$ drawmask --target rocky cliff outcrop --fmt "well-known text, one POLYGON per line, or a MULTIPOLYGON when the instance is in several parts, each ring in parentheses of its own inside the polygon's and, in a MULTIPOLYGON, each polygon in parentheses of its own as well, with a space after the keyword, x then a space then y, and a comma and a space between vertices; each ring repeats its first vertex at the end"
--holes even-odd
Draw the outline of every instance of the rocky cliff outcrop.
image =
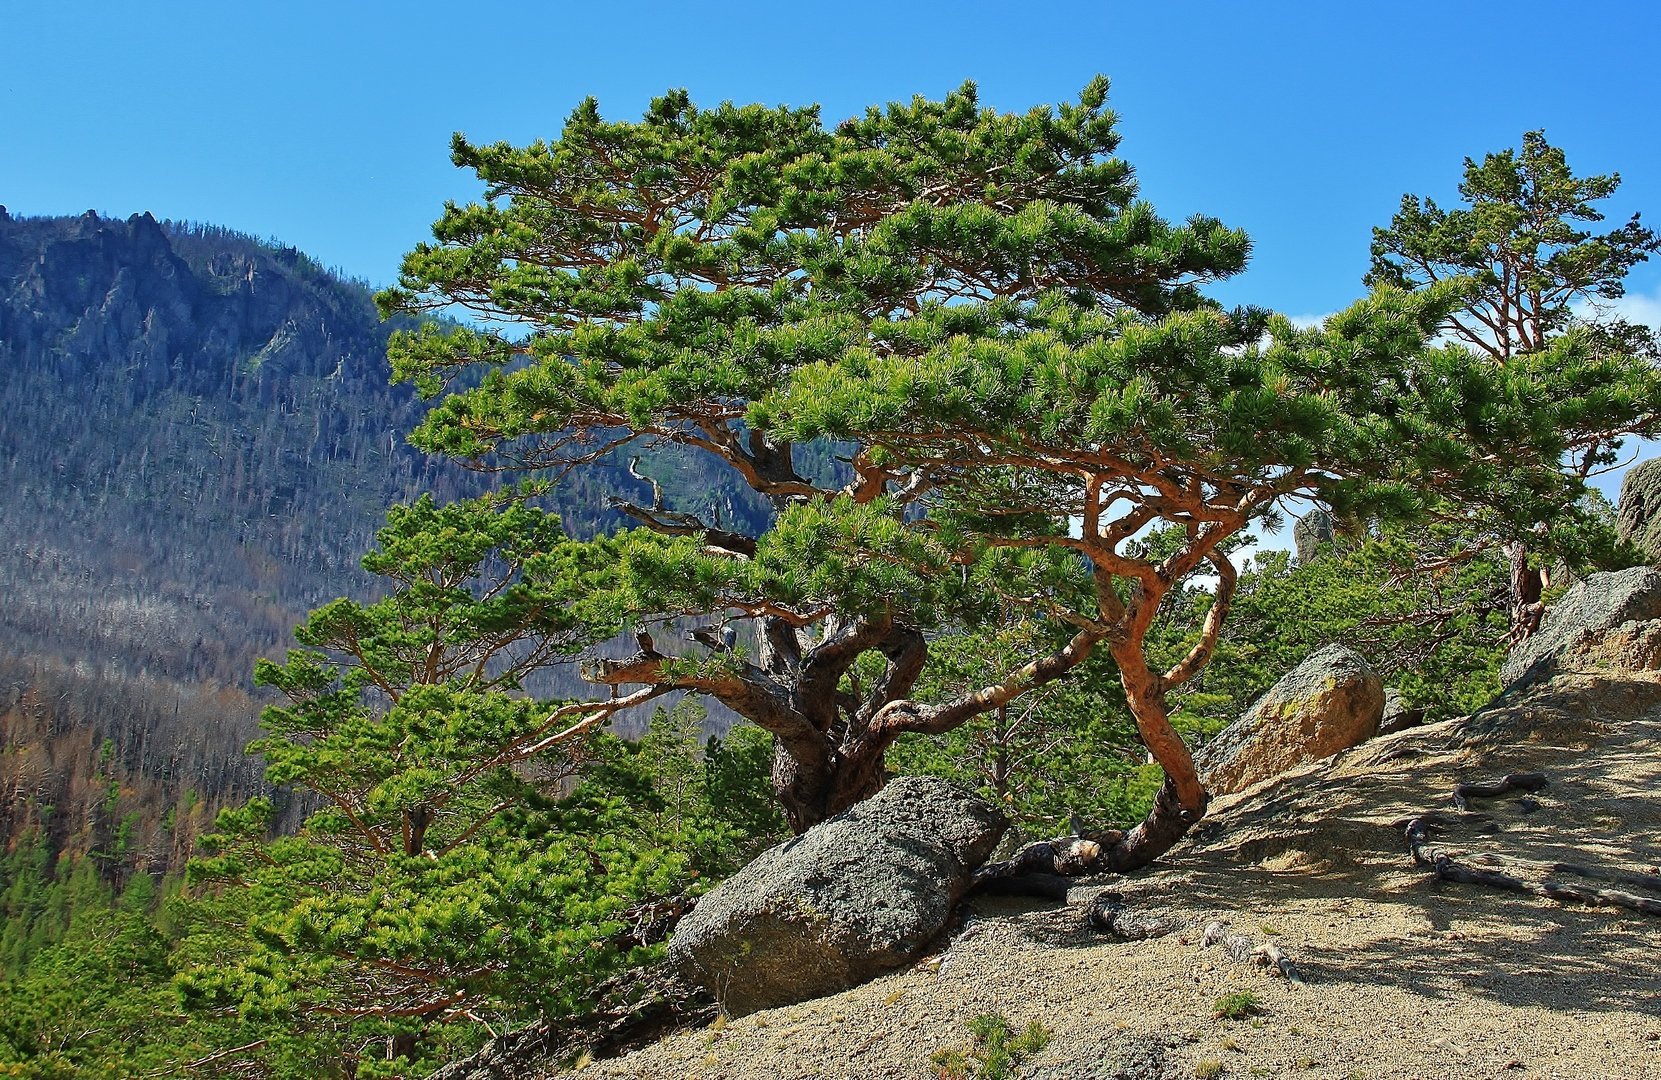
POLYGON ((1624 477, 1617 507, 1617 530, 1620 536, 1633 544, 1646 554, 1652 563, 1661 563, 1661 457, 1634 465, 1624 477))
POLYGON ((1599 668, 1633 671, 1661 669, 1661 625, 1653 621, 1661 618, 1661 569, 1638 567, 1622 571, 1593 574, 1576 584, 1547 610, 1540 629, 1510 652, 1498 674, 1503 688, 1546 677, 1560 670, 1599 668))
POLYGON ((1292 531, 1298 564, 1306 564, 1316 557, 1322 547, 1331 544, 1335 537, 1334 525, 1330 513, 1320 507, 1316 507, 1297 521, 1292 531))
POLYGON ((356 389, 387 400, 384 354, 386 336, 364 286, 341 281, 296 249, 255 242, 223 229, 162 224, 146 213, 115 222, 90 212, 77 219, 8 219, 0 222, 0 335, 18 365, 50 364, 62 379, 120 380, 138 400, 164 390, 262 397, 271 405, 283 399, 284 375, 334 376, 340 390, 356 389))

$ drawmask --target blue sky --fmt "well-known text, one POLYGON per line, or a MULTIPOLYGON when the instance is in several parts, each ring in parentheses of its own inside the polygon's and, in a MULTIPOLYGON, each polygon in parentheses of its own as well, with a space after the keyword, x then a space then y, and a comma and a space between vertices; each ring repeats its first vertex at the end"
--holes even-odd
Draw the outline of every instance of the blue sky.
MULTIPOLYGON (((822 103, 829 121, 916 92, 935 97, 972 78, 989 105, 1014 110, 1071 97, 1096 71, 1109 74, 1125 138, 1120 151, 1137 169, 1145 196, 1170 218, 1204 211, 1248 230, 1256 245, 1251 269, 1215 293, 1302 316, 1330 312, 1360 294, 1370 227, 1386 221, 1404 191, 1451 197, 1463 158, 1518 144, 1522 131, 1542 126, 1579 172, 1620 170, 1626 182, 1611 211, 1661 218, 1661 84, 1648 55, 1661 37, 1661 5, 1636 0, 1566 15, 1562 4, 1197 2, 724 4, 332 3, 103 3, 0 0, 0 29, 9 45, 0 72, 0 200, 15 214, 150 212, 224 225, 291 243, 359 278, 388 283, 404 250, 423 237, 445 198, 469 199, 478 189, 447 162, 449 133, 522 142, 553 135, 580 98, 594 93, 609 116, 631 117, 665 87, 686 86, 699 102, 822 103)), ((1661 266, 1645 265, 1629 279, 1638 314, 1661 314, 1661 266)))

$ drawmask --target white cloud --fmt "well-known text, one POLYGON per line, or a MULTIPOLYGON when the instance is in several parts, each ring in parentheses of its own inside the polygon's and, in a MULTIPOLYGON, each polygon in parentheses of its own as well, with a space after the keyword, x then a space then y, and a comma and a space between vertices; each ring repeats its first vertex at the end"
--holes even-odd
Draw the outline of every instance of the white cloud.
POLYGON ((1656 329, 1661 329, 1661 285, 1653 293, 1645 294, 1629 295, 1614 303, 1621 316, 1629 321, 1644 324, 1656 329))
POLYGON ((1648 293, 1630 293, 1616 300, 1581 301, 1573 305, 1573 311, 1579 317, 1613 317, 1661 330, 1661 285, 1657 285, 1653 291, 1648 293))

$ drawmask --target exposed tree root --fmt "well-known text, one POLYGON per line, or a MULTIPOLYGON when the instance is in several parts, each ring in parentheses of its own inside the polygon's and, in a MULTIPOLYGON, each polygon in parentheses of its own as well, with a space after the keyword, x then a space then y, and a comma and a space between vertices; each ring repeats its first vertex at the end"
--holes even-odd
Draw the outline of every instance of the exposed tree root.
POLYGON ((1463 810, 1469 809, 1469 800, 1475 798, 1496 798, 1514 791, 1538 792, 1547 786, 1549 782, 1543 773, 1535 772, 1511 773, 1494 782, 1486 784, 1458 783, 1453 790, 1453 802, 1456 808, 1463 810))
POLYGON ((1221 944, 1229 955, 1238 962, 1255 964, 1268 969, 1270 973, 1285 977, 1290 983, 1305 984, 1306 980, 1291 958, 1273 942, 1254 943, 1248 936, 1229 932, 1223 922, 1213 922, 1206 927, 1202 941, 1204 947, 1221 944))
MULTIPOLYGON (((1544 862, 1511 858, 1495 853, 1477 853, 1460 860, 1432 845, 1431 834, 1444 826, 1433 813, 1406 820, 1404 834, 1416 864, 1432 869, 1440 880, 1483 886, 1544 897, 1555 901, 1621 908, 1661 918, 1661 900, 1622 890, 1552 880, 1551 875, 1564 875, 1661 892, 1661 875, 1603 868, 1564 862, 1544 862)), ((1455 805, 1464 811, 1472 798, 1492 798, 1514 791, 1536 792, 1547 786, 1547 778, 1541 773, 1514 773, 1488 784, 1456 784, 1453 797, 1455 805)))
POLYGON ((1482 885, 1499 889, 1533 894, 1564 902, 1576 902, 1590 905, 1619 907, 1653 916, 1661 916, 1661 901, 1618 890, 1598 888, 1549 880, 1532 881, 1497 870, 1483 869, 1457 863, 1447 854, 1439 853, 1432 856, 1432 865, 1440 879, 1457 882, 1482 885))
POLYGON ((1016 876, 990 878, 973 886, 974 892, 984 895, 1027 896, 1063 903, 1067 900, 1071 889, 1075 882, 1074 878, 1050 873, 1034 872, 1016 876))
POLYGON ((1661 892, 1661 874, 1615 870, 1564 862, 1533 862, 1525 860, 1506 860, 1525 866, 1550 872, 1571 874, 1580 877, 1661 892))
POLYGON ((1167 935, 1181 927, 1181 921, 1127 907, 1119 893, 1104 891, 1095 898, 1088 911, 1087 921, 1094 928, 1124 940, 1146 940, 1167 935))
POLYGON ((1014 879, 1032 876, 1040 878, 1060 876, 1066 878, 1075 877, 1095 869, 1100 862, 1103 851, 1102 845, 1094 840, 1072 836, 1025 844, 1009 859, 984 865, 976 871, 972 879, 971 888, 997 892, 1026 892, 1021 888, 1011 887, 1014 879))
POLYGON ((1202 790, 1197 811, 1183 808, 1174 783, 1168 778, 1158 791, 1146 819, 1128 831, 1112 830, 1034 842, 1021 847, 1010 859, 987 864, 976 871, 969 890, 1050 895, 1049 890, 1037 893, 1018 885, 992 883, 1013 881, 1030 875, 1072 877, 1095 872, 1129 873, 1144 867, 1174 846, 1202 818, 1207 800, 1202 790))
POLYGON ((474 1056, 448 1065, 433 1074, 430 1080, 508 1080, 529 1075, 544 1066, 565 1064, 586 1053, 597 1059, 618 1056, 685 1027, 713 1022, 719 1010, 715 1001, 705 992, 680 979, 664 962, 651 967, 625 972, 602 985, 600 1002, 593 1011, 579 1016, 538 1022, 494 1039, 474 1056))

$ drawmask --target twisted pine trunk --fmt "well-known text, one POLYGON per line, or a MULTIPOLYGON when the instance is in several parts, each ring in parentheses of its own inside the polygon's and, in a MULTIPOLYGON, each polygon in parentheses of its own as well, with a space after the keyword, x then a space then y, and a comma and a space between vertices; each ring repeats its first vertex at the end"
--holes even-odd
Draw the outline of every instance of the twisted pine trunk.
POLYGON ((792 832, 798 834, 872 796, 881 790, 886 781, 885 754, 893 739, 868 737, 847 741, 827 754, 815 754, 805 760, 795 754, 783 740, 776 740, 772 768, 773 787, 792 832))

